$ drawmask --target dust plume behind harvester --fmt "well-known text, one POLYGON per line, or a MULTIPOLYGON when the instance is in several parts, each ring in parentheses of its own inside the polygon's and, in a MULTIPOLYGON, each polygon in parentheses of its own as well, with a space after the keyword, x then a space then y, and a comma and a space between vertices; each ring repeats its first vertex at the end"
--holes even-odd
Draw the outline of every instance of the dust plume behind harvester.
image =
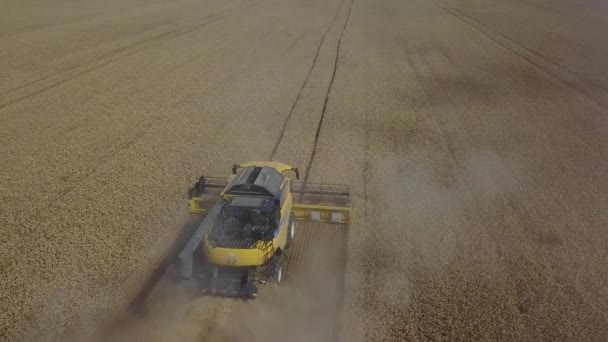
POLYGON ((299 182, 299 170, 286 164, 275 162, 251 162, 233 166, 232 175, 226 178, 202 176, 189 192, 189 206, 191 213, 205 215, 204 219, 179 255, 179 275, 182 280, 194 280, 204 294, 217 295, 252 299, 257 296, 257 285, 269 283, 276 286, 283 280, 284 257, 297 235, 297 221, 317 221, 347 226, 350 220, 350 194, 348 186, 340 185, 299 182), (289 178, 291 174, 295 175, 296 181, 289 178))

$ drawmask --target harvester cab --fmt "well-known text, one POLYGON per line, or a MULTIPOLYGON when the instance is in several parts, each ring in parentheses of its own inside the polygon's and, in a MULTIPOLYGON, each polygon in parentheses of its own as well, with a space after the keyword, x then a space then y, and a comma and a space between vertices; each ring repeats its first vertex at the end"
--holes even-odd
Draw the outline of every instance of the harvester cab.
POLYGON ((189 207, 191 213, 205 215, 204 219, 179 255, 180 277, 184 279, 194 279, 200 284, 201 292, 207 294, 246 298, 255 298, 257 294, 256 284, 271 282, 276 285, 281 283, 283 276, 283 257, 296 236, 296 220, 315 220, 346 225, 350 219, 350 196, 348 187, 344 185, 305 184, 292 181, 286 174, 293 172, 299 180, 299 169, 277 162, 252 162, 233 166, 232 175, 227 178, 201 176, 189 193, 189 207))

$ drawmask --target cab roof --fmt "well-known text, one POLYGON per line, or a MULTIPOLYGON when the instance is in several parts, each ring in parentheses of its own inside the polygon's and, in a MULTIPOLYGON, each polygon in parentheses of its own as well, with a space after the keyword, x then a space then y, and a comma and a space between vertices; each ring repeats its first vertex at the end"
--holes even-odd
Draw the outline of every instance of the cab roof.
POLYGON ((276 197, 280 197, 281 190, 281 186, 285 177, 274 168, 266 166, 261 167, 255 166, 250 166, 245 168, 233 178, 226 188, 223 194, 234 195, 267 196, 276 197))
POLYGON ((268 201, 272 201, 273 200, 261 197, 242 196, 238 196, 231 200, 229 204, 230 206, 235 207, 258 208, 262 208, 264 204, 268 201))

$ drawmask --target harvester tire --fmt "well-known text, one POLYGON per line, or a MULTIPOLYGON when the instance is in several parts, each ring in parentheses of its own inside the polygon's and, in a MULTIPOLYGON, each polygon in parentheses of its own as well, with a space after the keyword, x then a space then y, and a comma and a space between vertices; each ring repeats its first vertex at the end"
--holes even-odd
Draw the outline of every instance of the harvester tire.
POLYGON ((275 287, 279 285, 283 278, 283 272, 282 268, 283 264, 283 254, 278 250, 271 259, 269 267, 270 267, 270 284, 275 287))
POLYGON ((295 237, 296 231, 296 223, 295 216, 292 214, 289 221, 288 225, 287 234, 287 241, 286 245, 287 247, 291 246, 295 237))

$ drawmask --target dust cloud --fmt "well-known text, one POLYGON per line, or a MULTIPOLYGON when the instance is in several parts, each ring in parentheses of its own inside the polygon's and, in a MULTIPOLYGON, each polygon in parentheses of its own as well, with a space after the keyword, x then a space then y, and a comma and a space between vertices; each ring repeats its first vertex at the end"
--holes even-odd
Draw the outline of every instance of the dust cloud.
POLYGON ((497 256, 492 237, 476 220, 474 213, 492 211, 503 198, 511 196, 517 187, 520 168, 517 162, 505 160, 491 151, 482 151, 438 173, 432 164, 425 163, 423 157, 412 153, 405 155, 376 155, 371 157, 367 171, 376 175, 368 179, 364 189, 365 197, 356 210, 363 212, 362 217, 355 218, 353 230, 357 230, 357 235, 351 234, 349 247, 346 313, 353 325, 365 325, 365 331, 353 333, 356 327, 344 327, 342 341, 377 340, 396 341, 415 337, 420 325, 417 315, 439 321, 446 320, 451 312, 432 312, 432 299, 426 297, 440 296, 441 300, 452 301, 458 310, 457 299, 451 297, 460 295, 457 290, 445 288, 444 284, 466 287, 466 283, 449 277, 456 272, 471 274, 477 272, 488 275, 494 274, 493 265, 497 256), (465 261, 464 254, 485 255, 486 260, 465 261))
POLYGON ((347 228, 343 226, 314 223, 301 223, 298 227, 295 244, 285 252, 284 279, 280 286, 260 285, 258 297, 250 301, 219 297, 202 297, 192 288, 180 286, 164 277, 156 287, 148 300, 150 313, 143 318, 127 314, 119 318, 112 329, 97 342, 122 341, 231 341, 321 341, 334 340, 338 333, 342 298, 347 228))
MULTIPOLYGON (((340 305, 342 300, 342 285, 344 270, 341 260, 337 260, 335 255, 331 255, 332 248, 341 248, 334 245, 332 241, 320 239, 311 244, 303 260, 294 260, 289 266, 299 268, 290 270, 284 286, 276 288, 263 288, 258 300, 239 307, 235 310, 231 319, 233 331, 229 335, 235 341, 265 341, 276 342, 289 340, 296 342, 333 340, 339 326, 340 305), (301 262, 300 266, 295 264, 301 262)), ((344 229, 346 228, 327 227, 324 229, 344 229)))

